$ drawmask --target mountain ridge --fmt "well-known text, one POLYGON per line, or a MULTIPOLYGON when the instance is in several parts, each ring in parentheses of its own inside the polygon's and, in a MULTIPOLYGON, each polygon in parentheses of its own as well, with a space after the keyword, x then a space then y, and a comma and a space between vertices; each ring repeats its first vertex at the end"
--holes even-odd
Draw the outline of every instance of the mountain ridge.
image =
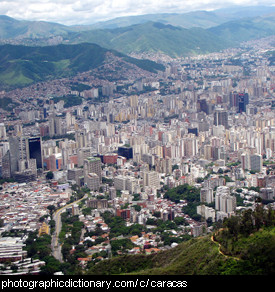
POLYGON ((67 77, 96 68, 103 64, 106 59, 106 54, 110 53, 126 62, 136 66, 144 70, 152 72, 156 72, 159 70, 164 70, 163 66, 152 61, 146 60, 139 60, 125 55, 114 50, 110 50, 103 48, 96 44, 85 43, 71 45, 69 44, 63 44, 55 46, 34 47, 18 45, 4 45, 0 46, 0 80, 2 88, 18 87, 30 85, 35 82, 44 81, 48 79, 67 77))
POLYGON ((140 15, 126 16, 114 18, 110 20, 97 22, 93 24, 79 25, 71 25, 71 26, 58 23, 43 21, 18 20, 6 15, 0 15, 0 38, 7 38, 46 37, 59 34, 66 35, 69 33, 74 32, 98 29, 125 27, 130 25, 144 23, 149 21, 158 22, 175 26, 179 26, 184 28, 199 27, 207 29, 211 27, 217 26, 229 21, 235 20, 246 17, 260 17, 271 13, 275 13, 275 6, 231 6, 226 8, 209 11, 205 10, 199 10, 182 13, 156 13, 140 15))
POLYGON ((193 28, 187 29, 157 22, 148 22, 141 24, 135 24, 131 26, 113 29, 97 30, 93 30, 71 34, 66 40, 66 41, 71 43, 86 42, 96 43, 107 48, 112 48, 125 54, 148 52, 160 52, 168 55, 172 57, 176 57, 216 51, 224 49, 232 44, 210 32, 201 28, 193 28))

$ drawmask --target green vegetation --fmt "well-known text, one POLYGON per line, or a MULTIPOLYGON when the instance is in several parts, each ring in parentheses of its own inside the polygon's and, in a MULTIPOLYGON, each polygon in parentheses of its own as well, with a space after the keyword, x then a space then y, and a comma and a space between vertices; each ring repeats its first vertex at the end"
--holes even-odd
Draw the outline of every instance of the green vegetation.
POLYGON ((111 240, 111 245, 112 253, 113 255, 117 255, 117 251, 121 251, 123 252, 132 249, 136 245, 132 243, 130 239, 126 238, 122 238, 124 239, 111 240))
POLYGON ((200 189, 191 186, 187 184, 185 184, 169 190, 165 193, 164 198, 170 199, 172 201, 176 203, 178 203, 182 200, 186 200, 188 205, 183 207, 183 212, 188 215, 195 220, 200 220, 201 216, 197 214, 197 210, 196 209, 199 204, 200 206, 200 189))
MULTIPOLYGON (((19 104, 15 102, 13 102, 13 100, 11 98, 7 97, 2 97, 4 98, 0 98, 0 108, 1 108, 7 111, 13 111, 11 110, 19 104)), ((0 75, 0 79, 1 81, 1 77, 0 75)))
POLYGON ((149 21, 145 23, 133 25, 132 26, 112 29, 85 31, 69 35, 72 43, 81 41, 95 43, 107 48, 112 49, 128 54, 134 52, 161 52, 169 55, 173 57, 191 55, 216 51, 225 48, 225 44, 230 45, 227 41, 218 37, 211 32, 200 28, 193 28, 187 29, 170 25, 166 25, 162 23, 149 21))
POLYGON ((231 21, 209 29, 209 31, 213 33, 218 36, 228 40, 228 41, 238 43, 254 39, 266 37, 273 34, 275 29, 274 14, 273 15, 263 17, 245 18, 231 21))
POLYGON ((126 225, 126 221, 122 219, 123 218, 117 216, 113 216, 111 213, 106 211, 102 216, 104 218, 104 222, 108 225, 110 229, 109 238, 111 239, 118 236, 123 235, 141 235, 141 232, 146 231, 146 228, 142 225, 138 224, 134 224, 128 227, 126 225))
POLYGON ((30 257, 34 259, 39 259, 43 261, 45 261, 46 265, 41 268, 41 274, 46 275, 51 275, 56 272, 63 270, 64 265, 62 264, 51 255, 51 236, 49 235, 43 235, 39 237, 37 232, 30 232, 26 241, 26 245, 25 250, 27 250, 27 254, 29 258, 30 257))
POLYGON ((64 101, 64 108, 67 108, 79 105, 83 104, 82 103, 82 98, 79 96, 74 95, 70 94, 65 96, 59 97, 54 97, 53 100, 56 103, 62 100, 64 101))
POLYGON ((131 63, 145 70, 156 72, 156 70, 164 70, 164 66, 148 60, 138 60, 124 55, 113 50, 111 51, 103 48, 95 44, 82 43, 75 45, 63 45, 39 47, 35 47, 8 45, 4 45, 0 46, 0 76, 1 88, 5 89, 9 88, 25 86, 29 85, 34 82, 44 81, 49 79, 67 77, 72 76, 80 72, 83 72, 91 70, 100 66, 104 63, 106 57, 106 53, 110 52, 115 55, 122 58, 126 62, 131 63))
POLYGON ((258 206, 255 211, 247 210, 242 216, 236 217, 232 217, 226 220, 222 229, 216 234, 213 241, 209 235, 199 238, 194 238, 185 242, 181 243, 176 247, 172 249, 147 256, 143 255, 125 255, 104 261, 89 269, 88 274, 121 274, 164 275, 270 275, 275 273, 275 211, 270 209, 265 211, 262 206, 258 206), (242 226, 236 232, 236 224, 242 226))
POLYGON ((169 190, 165 193, 164 198, 170 199, 172 201, 179 204, 180 200, 188 200, 188 202, 199 202, 200 198, 200 190, 187 184, 185 184, 169 190))
POLYGON ((218 274, 219 265, 224 263, 227 260, 221 255, 218 252, 216 244, 210 241, 209 237, 205 237, 200 239, 192 239, 186 242, 180 244, 176 247, 170 250, 160 252, 156 254, 148 255, 126 255, 121 257, 117 257, 110 260, 106 260, 98 264, 89 270, 87 274, 129 274, 156 275, 174 275, 213 274, 218 274))
POLYGON ((73 91, 77 91, 82 92, 82 91, 91 89, 92 87, 88 85, 81 83, 73 83, 71 87, 72 92, 73 91))

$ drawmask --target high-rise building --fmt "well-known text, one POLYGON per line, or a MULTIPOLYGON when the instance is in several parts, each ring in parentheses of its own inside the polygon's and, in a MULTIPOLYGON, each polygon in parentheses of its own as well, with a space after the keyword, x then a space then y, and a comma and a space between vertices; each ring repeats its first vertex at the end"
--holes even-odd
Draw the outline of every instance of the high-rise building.
POLYGON ((120 175, 119 175, 115 177, 114 180, 114 186, 116 190, 126 190, 126 183, 127 177, 120 175))
POLYGON ((92 191, 98 191, 100 186, 100 182, 99 177, 97 174, 93 173, 88 173, 87 177, 86 178, 86 183, 88 188, 92 191))
POLYGON ((243 153, 241 156, 241 165, 243 170, 249 170, 250 168, 250 158, 248 153, 243 153))
POLYGON ((212 188, 202 188, 200 192, 200 200, 201 202, 212 203, 214 201, 213 190, 212 188))
POLYGON ((61 135, 62 135, 61 118, 62 117, 59 117, 54 114, 50 116, 49 121, 49 133, 50 137, 61 135))
POLYGON ((138 106, 138 97, 137 95, 133 95, 129 97, 129 101, 131 109, 132 108, 137 108, 138 106))
POLYGON ((75 132, 76 146, 78 148, 82 148, 87 147, 88 143, 88 137, 86 131, 87 130, 83 130, 81 131, 77 131, 75 132))
POLYGON ((149 171, 144 171, 143 174, 143 185, 146 186, 154 187, 158 188, 160 187, 160 183, 159 176, 157 172, 153 171, 147 172, 149 171))
POLYGON ((216 109, 214 113, 214 124, 215 126, 222 125, 227 129, 229 128, 228 125, 228 112, 226 110, 222 109, 216 109))
POLYGON ((42 153, 42 142, 40 137, 36 137, 34 138, 28 138, 28 151, 29 151, 28 155, 30 159, 36 159, 36 165, 37 169, 41 168, 41 169, 43 168, 42 153))
POLYGON ((118 155, 121 156, 125 157, 128 161, 128 159, 132 159, 133 157, 133 148, 131 147, 118 147, 118 155))
POLYGON ((221 211, 225 213, 231 213, 235 211, 236 207, 236 197, 230 195, 230 191, 228 187, 222 186, 221 186, 217 188, 215 198, 215 209, 219 211, 221 211))
POLYGON ((21 160, 25 160, 29 158, 28 144, 25 138, 23 137, 19 137, 11 136, 9 137, 10 155, 10 161, 11 173, 12 177, 13 175, 19 168, 18 162, 21 160))
POLYGON ((84 165, 84 160, 91 156, 91 148, 87 148, 89 147, 85 148, 82 148, 77 150, 77 155, 78 167, 80 167, 84 165))
POLYGON ((0 123, 0 139, 6 139, 7 138, 6 133, 6 129, 4 123, 0 123))
POLYGON ((230 107, 235 107, 239 113, 246 112, 246 107, 249 103, 249 97, 248 93, 243 93, 231 92, 230 95, 230 107))
POLYGON ((8 150, 2 158, 2 177, 5 178, 10 178, 11 176, 11 164, 10 155, 10 151, 8 150))
POLYGON ((72 169, 68 169, 67 175, 67 179, 72 181, 76 181, 74 182, 79 186, 81 186, 81 177, 83 177, 83 169, 81 168, 74 168, 72 169))
POLYGON ((98 175, 100 182, 101 182, 102 175, 101 174, 101 159, 98 157, 88 157, 88 158, 84 160, 84 180, 86 184, 87 182, 87 178, 89 173, 94 173, 98 175))
POLYGON ((250 169, 254 171, 262 171, 262 156, 259 154, 252 154, 254 155, 250 155, 250 169))
POLYGON ((246 107, 249 103, 249 98, 248 93, 240 93, 238 96, 238 111, 239 113, 246 112, 246 107))

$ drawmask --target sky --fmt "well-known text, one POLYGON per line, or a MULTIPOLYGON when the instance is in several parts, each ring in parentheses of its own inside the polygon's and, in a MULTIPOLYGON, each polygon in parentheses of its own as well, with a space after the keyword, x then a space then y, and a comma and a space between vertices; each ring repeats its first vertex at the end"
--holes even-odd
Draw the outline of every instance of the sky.
POLYGON ((174 0, 170 1, 166 0, 39 0, 0 0, 0 15, 6 15, 19 20, 36 20, 60 23, 66 25, 89 24, 124 16, 139 15, 157 13, 183 13, 198 10, 212 10, 232 5, 254 6, 255 5, 274 5, 274 0, 187 0, 174 0))

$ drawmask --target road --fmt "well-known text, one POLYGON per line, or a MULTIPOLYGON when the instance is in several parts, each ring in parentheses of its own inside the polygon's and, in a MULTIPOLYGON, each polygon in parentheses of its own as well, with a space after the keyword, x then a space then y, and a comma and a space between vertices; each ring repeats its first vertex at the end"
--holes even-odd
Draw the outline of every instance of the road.
POLYGON ((55 232, 52 237, 52 242, 51 246, 52 250, 52 253, 55 258, 61 262, 63 262, 62 254, 61 249, 62 245, 59 242, 59 234, 61 230, 62 224, 61 220, 61 216, 60 216, 63 211, 69 207, 80 202, 88 197, 88 194, 85 194, 84 197, 78 200, 66 205, 63 207, 55 211, 55 212, 53 215, 53 219, 55 222, 55 232))

